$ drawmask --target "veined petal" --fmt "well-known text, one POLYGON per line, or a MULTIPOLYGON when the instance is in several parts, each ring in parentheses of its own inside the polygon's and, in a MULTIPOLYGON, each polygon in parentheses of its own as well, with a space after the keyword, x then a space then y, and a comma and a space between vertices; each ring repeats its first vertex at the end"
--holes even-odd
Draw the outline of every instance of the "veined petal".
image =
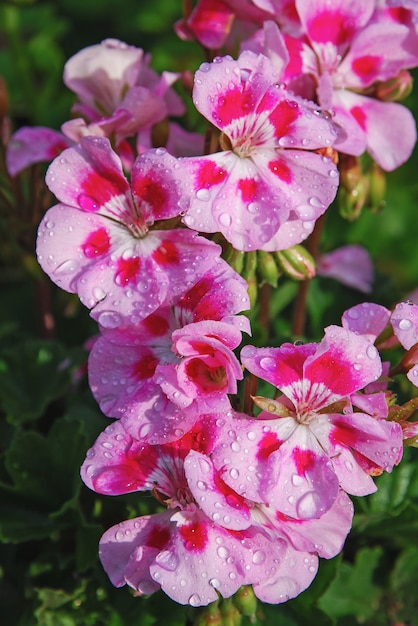
POLYGON ((408 350, 418 342, 418 305, 406 302, 402 302, 397 304, 391 316, 390 320, 395 334, 402 346, 408 350))
POLYGON ((325 336, 319 345, 315 354, 307 358, 304 368, 304 381, 306 385, 306 389, 302 396, 305 406, 309 405, 308 397, 312 403, 311 408, 315 407, 318 409, 347 396, 374 381, 380 376, 382 367, 379 355, 375 347, 364 337, 337 326, 330 326, 325 329, 325 336), (316 393, 316 386, 324 392, 314 400, 316 393), (338 370, 338 377, 334 374, 338 370))
POLYGON ((29 166, 41 162, 47 162, 52 160, 64 150, 72 145, 72 142, 60 132, 44 127, 22 127, 15 132, 10 139, 7 145, 6 152, 6 164, 9 174, 13 177, 29 166))
POLYGON ((54 160, 49 167, 46 176, 47 185, 60 201, 68 205, 79 208, 89 213, 107 213, 111 207, 111 216, 120 217, 130 208, 130 198, 129 185, 123 173, 120 159, 112 149, 108 138, 91 136, 82 138, 79 145, 69 148, 63 152, 59 158, 54 160))
POLYGON ((380 305, 368 302, 364 302, 345 311, 342 316, 342 326, 348 330, 363 335, 373 342, 389 323, 390 315, 390 311, 386 308, 380 305))
POLYGON ((186 478, 190 489, 196 501, 209 518, 221 526, 234 530, 239 530, 247 528, 252 524, 251 518, 250 507, 246 500, 225 483, 214 467, 210 458, 198 452, 192 451, 187 455, 184 463, 186 478))
MULTIPOLYGON (((375 99, 346 91, 339 90, 338 95, 340 102, 356 121, 365 134, 368 152, 384 170, 391 171, 398 167, 409 158, 416 143, 416 128, 415 121, 410 111, 402 105, 395 102, 382 102, 375 99), (389 118, 391 123, 386 123, 389 118)), ((343 143, 339 148, 343 151, 349 152, 343 143)), ((358 153, 348 152, 352 154, 358 153)))

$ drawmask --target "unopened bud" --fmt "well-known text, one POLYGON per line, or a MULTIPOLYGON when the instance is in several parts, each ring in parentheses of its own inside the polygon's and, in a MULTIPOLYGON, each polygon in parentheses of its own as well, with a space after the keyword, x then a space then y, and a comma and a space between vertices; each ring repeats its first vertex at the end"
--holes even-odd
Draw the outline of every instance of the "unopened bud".
POLYGON ((352 221, 358 218, 368 198, 369 186, 369 181, 363 177, 359 181, 354 189, 347 191, 344 187, 340 187, 338 194, 338 203, 341 216, 346 219, 352 221))
POLYGON ((240 626, 242 621, 242 617, 241 613, 237 607, 233 604, 231 599, 229 598, 223 601, 221 605, 222 626, 240 626))
POLYGON ((225 260, 238 274, 242 273, 244 267, 244 263, 245 253, 241 251, 235 249, 231 246, 228 250, 225 255, 225 260))
POLYGON ((265 282, 274 287, 276 287, 277 283, 280 273, 275 259, 272 253, 260 250, 258 253, 257 265, 257 269, 261 283, 265 282))
POLYGON ((250 617, 255 616, 257 608, 257 599, 251 586, 241 586, 232 598, 234 603, 242 615, 250 617))
POLYGON ((369 196, 368 200, 370 207, 373 211, 377 212, 384 208, 385 204, 386 190, 386 180, 385 175, 381 167, 374 163, 368 173, 369 185, 369 196))
POLYGON ((275 253, 279 266, 287 276, 295 280, 304 280, 313 278, 316 274, 316 269, 315 262, 311 254, 301 245, 298 244, 288 249, 280 251, 275 253))
POLYGON ((341 187, 348 191, 351 191, 355 189, 361 180, 362 176, 362 171, 358 157, 342 154, 340 156, 339 168, 340 172, 340 183, 341 187))
POLYGON ((405 70, 401 70, 401 72, 395 77, 379 83, 378 84, 375 91, 375 97, 383 101, 388 102, 399 101, 403 100, 411 94, 413 86, 413 79, 409 71, 405 70))
POLYGON ((223 626, 223 619, 220 611, 218 606, 218 602, 216 601, 203 608, 199 610, 197 618, 193 621, 193 626, 223 626))

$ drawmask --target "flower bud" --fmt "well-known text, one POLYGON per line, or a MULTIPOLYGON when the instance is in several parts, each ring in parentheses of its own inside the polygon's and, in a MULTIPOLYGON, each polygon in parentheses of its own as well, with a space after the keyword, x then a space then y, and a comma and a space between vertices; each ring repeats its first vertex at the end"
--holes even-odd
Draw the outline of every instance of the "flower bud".
POLYGON ((353 190, 349 191, 343 187, 340 187, 338 194, 338 200, 340 213, 343 218, 352 221, 358 218, 368 198, 369 186, 369 181, 365 178, 361 178, 353 190))
POLYGON ((242 617, 241 613, 237 607, 233 604, 231 599, 229 598, 223 601, 220 608, 222 619, 222 626, 240 626, 242 621, 242 617))
POLYGON ((386 179, 382 169, 377 164, 373 164, 368 174, 369 184, 369 192, 368 203, 373 211, 377 212, 384 208, 385 204, 386 190, 386 179))
POLYGON ((315 261, 309 252, 301 245, 298 244, 288 249, 279 251, 275 253, 279 266, 287 276, 295 280, 304 280, 313 278, 316 274, 315 261))
POLYGON ((375 97, 386 102, 391 102, 404 100, 412 92, 413 84, 413 79, 409 71, 405 70, 401 70, 399 74, 395 77, 382 82, 378 83, 375 92, 375 97))
POLYGON ((203 608, 199 610, 197 618, 193 621, 193 626, 223 626, 223 619, 220 611, 218 606, 218 602, 216 601, 203 608))
POLYGON ((225 259, 228 264, 239 274, 241 274, 243 270, 244 266, 245 253, 241 251, 237 250, 230 246, 225 255, 225 259))
POLYGON ((242 615, 246 616, 251 617, 255 616, 257 608, 257 599, 251 586, 242 586, 236 593, 233 597, 234 606, 235 605, 242 615))
POLYGON ((341 154, 340 157, 339 167, 340 173, 340 183, 341 187, 348 191, 354 190, 362 179, 362 172, 359 160, 357 157, 349 155, 341 154))
POLYGON ((257 269, 261 284, 265 282, 274 287, 276 287, 280 272, 274 257, 270 252, 260 250, 258 252, 257 265, 257 269))

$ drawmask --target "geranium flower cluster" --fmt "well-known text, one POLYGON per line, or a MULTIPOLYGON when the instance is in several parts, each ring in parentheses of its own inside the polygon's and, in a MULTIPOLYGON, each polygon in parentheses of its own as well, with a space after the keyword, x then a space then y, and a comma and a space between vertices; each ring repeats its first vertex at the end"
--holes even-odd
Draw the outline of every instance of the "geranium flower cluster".
MULTIPOLYGON (((89 385, 104 414, 113 419, 88 452, 80 474, 88 487, 108 496, 149 490, 163 511, 122 522, 104 533, 100 543, 100 559, 114 586, 129 585, 141 595, 161 589, 178 603, 200 606, 233 594, 243 585, 252 585, 258 599, 276 604, 300 594, 316 576, 319 557, 331 558, 340 552, 351 526, 353 508, 349 495, 364 496, 376 490, 373 477, 392 469, 402 458, 403 428, 388 412, 387 371, 374 342, 389 322, 408 355, 408 377, 417 385, 417 312, 404 302, 392 312, 371 303, 345 312, 341 325, 327 326, 322 341, 269 347, 245 346, 237 356, 243 333, 251 334, 249 319, 241 313, 251 308, 246 282, 223 258, 232 247, 241 252, 285 250, 305 240, 334 199, 339 183, 338 152, 356 156, 368 151, 384 169, 393 169, 409 157, 417 136, 410 112, 387 96, 388 90, 400 89, 408 68, 418 65, 417 30, 411 9, 382 1, 248 2, 199 0, 193 13, 176 26, 182 36, 195 37, 208 47, 219 48, 246 26, 239 57, 219 56, 202 64, 195 74, 193 102, 210 124, 216 147, 204 154, 203 137, 183 131, 168 118, 183 114, 183 104, 171 86, 178 76, 166 72, 158 78, 143 51, 111 39, 81 51, 66 63, 64 82, 79 98, 72 111, 79 117, 64 123, 61 134, 47 129, 20 129, 10 141, 7 165, 12 176, 35 161, 52 160, 45 181, 58 201, 45 215, 38 230, 38 262, 56 284, 79 297, 98 324, 99 335, 93 343, 88 362, 89 385), (274 394, 253 395, 258 417, 238 411, 243 370, 275 387, 274 394)), ((367 292, 372 272, 345 281, 367 292)), ((406 439, 417 433, 404 427, 406 439)))

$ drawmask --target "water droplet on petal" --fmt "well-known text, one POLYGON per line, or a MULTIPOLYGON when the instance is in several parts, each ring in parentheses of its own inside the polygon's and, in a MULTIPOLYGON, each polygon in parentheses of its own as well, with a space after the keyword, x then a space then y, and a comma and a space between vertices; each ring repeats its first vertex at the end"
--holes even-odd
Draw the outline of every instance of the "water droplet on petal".
POLYGON ((260 361, 260 365, 262 369, 266 370, 271 371, 276 369, 276 361, 274 358, 270 357, 262 357, 260 361))
POLYGON ((413 325, 411 320, 405 319, 401 319, 399 322, 399 329, 403 331, 407 331, 411 329, 413 325))
POLYGON ((97 211, 99 207, 99 204, 96 199, 86 194, 83 193, 78 196, 78 202, 81 208, 86 211, 90 212, 93 211, 97 211))
POLYGON ((201 602, 201 598, 200 597, 198 594, 195 594, 191 595, 188 601, 191 606, 195 607, 200 606, 201 602))
POLYGON ((318 514, 323 512, 320 503, 320 497, 317 493, 313 492, 307 492, 298 502, 296 508, 298 517, 302 519, 307 519, 315 517, 318 517, 318 514))
POLYGON ((312 196, 308 201, 311 206, 317 208, 322 209, 326 208, 325 207, 319 198, 312 196))
POLYGON ((200 200, 204 201, 208 201, 210 198, 210 193, 207 189, 201 188, 203 189, 199 189, 196 193, 196 197, 200 200))
POLYGON ((208 581, 211 586, 216 589, 220 587, 221 586, 221 582, 216 578, 212 578, 208 581))
POLYGON ((77 260, 73 259, 69 259, 60 264, 54 271, 55 274, 62 275, 67 275, 72 274, 78 271, 79 269, 79 263, 77 260))
POLYGON ((100 287, 94 287, 92 292, 94 297, 97 301, 103 300, 105 298, 106 294, 104 290, 100 287))
POLYGON ((229 550, 225 546, 221 546, 217 548, 217 553, 220 558, 227 558, 229 555, 229 550))
POLYGON ((377 358, 378 354, 378 351, 374 345, 369 345, 366 351, 367 356, 371 359, 373 360, 377 358))
POLYGON ((291 478, 291 481, 292 483, 295 487, 300 486, 304 483, 304 479, 300 476, 297 474, 293 474, 291 478))
POLYGON ((264 562, 266 558, 266 556, 265 552, 261 550, 257 550, 254 554, 252 558, 252 562, 256 564, 260 564, 264 562))
POLYGON ((118 313, 111 311, 105 311, 100 313, 97 320, 100 325, 107 329, 112 329, 116 328, 120 325, 122 320, 120 315, 118 313))
POLYGON ((228 227, 231 225, 232 221, 232 220, 231 216, 227 213, 223 213, 221 214, 220 214, 218 219, 220 224, 223 226, 228 227))

